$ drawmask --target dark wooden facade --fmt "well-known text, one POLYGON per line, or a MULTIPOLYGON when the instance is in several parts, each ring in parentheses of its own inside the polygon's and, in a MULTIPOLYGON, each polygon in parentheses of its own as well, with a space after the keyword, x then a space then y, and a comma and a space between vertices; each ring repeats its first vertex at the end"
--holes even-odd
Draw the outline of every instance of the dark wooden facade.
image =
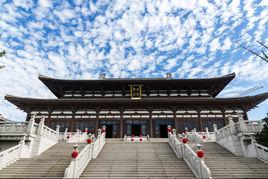
POLYGON ((59 99, 40 99, 24 98, 7 95, 4 97, 9 101, 27 113, 27 120, 29 120, 31 114, 35 114, 38 119, 44 116, 46 124, 54 128, 57 124, 61 125, 61 130, 68 128, 70 132, 79 129, 83 130, 87 128, 91 131, 96 131, 99 126, 106 125, 109 137, 122 137, 126 134, 143 135, 149 134, 152 137, 166 137, 166 125, 171 125, 180 131, 188 127, 189 130, 195 128, 199 131, 203 131, 205 127, 212 129, 212 125, 215 123, 220 127, 224 126, 228 123, 226 115, 230 114, 236 119, 240 113, 247 119, 247 111, 253 108, 263 101, 268 98, 268 93, 258 95, 249 97, 233 98, 215 98, 220 92, 235 76, 235 73, 218 78, 200 79, 172 79, 168 78, 156 79, 110 79, 88 80, 66 80, 49 78, 44 76, 39 76, 39 78, 52 92, 59 99))

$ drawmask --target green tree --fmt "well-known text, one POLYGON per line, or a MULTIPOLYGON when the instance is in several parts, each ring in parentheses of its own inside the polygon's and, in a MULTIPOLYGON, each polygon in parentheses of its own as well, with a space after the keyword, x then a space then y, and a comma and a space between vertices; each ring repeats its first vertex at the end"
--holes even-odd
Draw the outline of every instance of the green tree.
POLYGON ((256 134, 255 136, 257 143, 262 145, 268 147, 268 116, 263 119, 264 125, 262 131, 256 134))

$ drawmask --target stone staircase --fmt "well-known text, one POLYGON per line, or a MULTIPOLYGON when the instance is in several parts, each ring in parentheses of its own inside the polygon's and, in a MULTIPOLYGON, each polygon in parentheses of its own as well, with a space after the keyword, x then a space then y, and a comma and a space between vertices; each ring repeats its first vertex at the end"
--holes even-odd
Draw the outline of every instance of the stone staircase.
MULTIPOLYGON (((70 164, 71 160, 71 153, 73 150, 73 145, 75 144, 70 144, 63 142, 55 145, 43 153, 39 156, 31 158, 21 159, 13 163, 0 171, 0 178, 43 178, 41 177, 48 178, 50 177, 55 178, 63 178, 65 169, 70 164)), ((79 144, 79 152, 83 147, 87 144, 79 144)))
POLYGON ((126 143, 117 141, 113 141, 110 144, 108 139, 105 145, 101 152, 97 158, 92 160, 81 175, 81 178, 194 178, 194 175, 183 159, 179 159, 172 150, 167 142, 157 142, 135 143, 126 143))
POLYGON ((255 158, 250 158, 238 157, 233 154, 229 151, 218 144, 214 142, 208 142, 203 144, 203 148, 205 152, 205 156, 204 160, 207 166, 210 168, 212 175, 213 178, 268 178, 268 164, 266 164, 255 158))

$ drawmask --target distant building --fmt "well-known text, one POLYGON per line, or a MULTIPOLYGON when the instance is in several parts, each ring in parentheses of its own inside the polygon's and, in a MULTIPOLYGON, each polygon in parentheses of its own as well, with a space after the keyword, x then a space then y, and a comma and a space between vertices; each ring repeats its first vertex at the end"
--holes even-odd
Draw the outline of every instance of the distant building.
POLYGON ((94 133, 101 125, 106 125, 106 137, 122 137, 125 135, 145 135, 149 134, 152 137, 167 137, 167 124, 181 131, 187 127, 189 131, 195 128, 199 131, 203 131, 206 126, 211 130, 214 123, 220 128, 224 126, 228 123, 228 115, 232 115, 234 120, 238 119, 238 114, 242 114, 244 119, 248 120, 247 112, 268 98, 268 93, 253 96, 230 98, 215 98, 236 75, 233 73, 225 76, 215 78, 193 79, 173 79, 170 74, 167 78, 105 78, 104 74, 100 79, 82 80, 73 80, 55 79, 40 75, 39 78, 50 90, 58 99, 42 99, 24 98, 7 95, 4 98, 9 101, 27 113, 27 120, 29 120, 31 115, 35 114, 37 120, 44 116, 46 125, 55 129, 56 125, 60 124, 62 132, 66 127, 70 132, 79 129, 83 130, 87 128, 94 133))

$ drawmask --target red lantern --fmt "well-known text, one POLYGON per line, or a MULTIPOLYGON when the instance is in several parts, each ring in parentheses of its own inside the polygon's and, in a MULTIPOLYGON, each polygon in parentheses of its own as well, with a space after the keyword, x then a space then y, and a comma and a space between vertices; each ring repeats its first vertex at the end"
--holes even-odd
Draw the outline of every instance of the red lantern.
POLYGON ((92 139, 90 137, 88 140, 87 138, 87 143, 90 144, 92 143, 92 139))
POLYGON ((104 133, 106 132, 106 129, 104 128, 103 127, 101 132, 104 133))
POLYGON ((203 139, 206 139, 206 137, 207 136, 203 135, 203 139))
POLYGON ((202 150, 198 150, 197 153, 196 153, 199 158, 203 158, 204 156, 204 151, 202 150))
POLYGON ((71 158, 76 158, 78 155, 78 151, 76 150, 74 150, 71 155, 73 157, 71 158))
POLYGON ((182 141, 185 145, 188 141, 188 139, 187 138, 183 138, 182 141))

